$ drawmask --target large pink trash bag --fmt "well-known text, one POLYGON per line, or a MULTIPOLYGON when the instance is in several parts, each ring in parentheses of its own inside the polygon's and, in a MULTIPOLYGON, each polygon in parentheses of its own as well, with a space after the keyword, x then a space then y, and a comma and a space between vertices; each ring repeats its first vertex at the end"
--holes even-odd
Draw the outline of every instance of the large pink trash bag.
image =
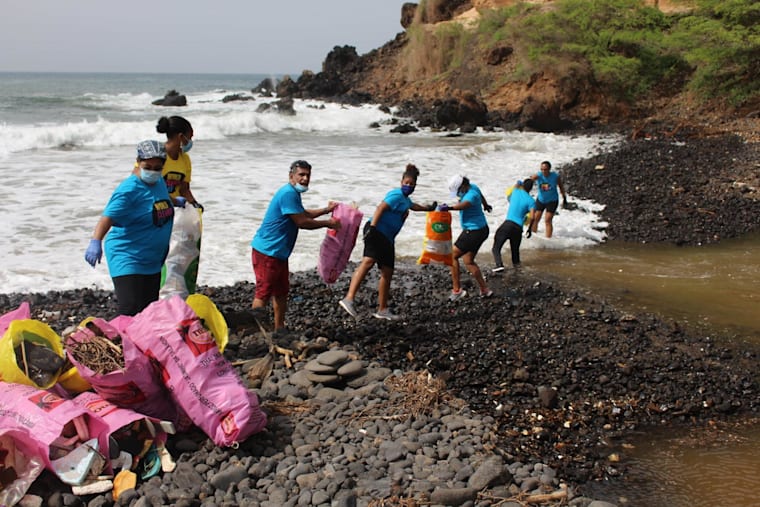
POLYGON ((229 446, 242 441, 266 426, 266 416, 260 409, 257 395, 245 387, 233 367, 221 354, 212 335, 203 325, 199 318, 179 295, 152 303, 133 319, 126 332, 145 354, 156 359, 162 368, 162 379, 177 403, 197 426, 201 428, 218 446, 229 446))
POLYGON ((0 316, 0 336, 1 338, 13 320, 20 320, 31 319, 30 306, 28 302, 23 302, 18 308, 0 316))
POLYGON ((99 454, 109 456, 109 445, 107 433, 107 426, 103 420, 83 407, 50 391, 41 390, 33 386, 13 383, 0 382, 0 429, 20 429, 28 432, 30 439, 30 447, 41 449, 43 462, 47 468, 62 477, 60 467, 57 471, 51 459, 51 453, 55 456, 57 451, 78 447, 92 439, 97 440, 99 454))
POLYGON ((8 471, 12 470, 16 478, 0 489, 0 506, 13 506, 21 500, 44 468, 44 458, 45 450, 32 439, 27 431, 19 428, 0 428, 0 470, 8 471))
MULTIPOLYGON (((170 421, 180 430, 186 429, 190 426, 185 422, 186 416, 177 406, 160 378, 160 370, 123 331, 119 332, 111 323, 99 318, 88 319, 87 324, 79 326, 75 332, 65 338, 65 345, 68 358, 75 367, 82 378, 91 384, 93 388, 101 397, 117 406, 127 408, 158 419, 170 421), (124 368, 102 373, 94 371, 89 367, 79 362, 72 352, 76 344, 93 340, 97 334, 121 345, 124 368)), ((132 321, 119 321, 121 325, 132 321)))
POLYGON ((352 205, 339 203, 332 213, 332 217, 340 221, 341 229, 336 231, 329 228, 321 245, 317 268, 321 278, 330 285, 336 281, 347 265, 357 239, 359 229, 363 218, 363 213, 352 205))
MULTIPOLYGON (((161 426, 160 421, 129 409, 121 408, 105 400, 98 394, 94 392, 89 391, 78 394, 73 400, 76 404, 84 407, 101 418, 107 426, 106 433, 109 437, 118 433, 125 428, 138 421, 147 421, 152 429, 151 434, 144 436, 153 440, 154 444, 164 445, 167 439, 167 435, 161 426)), ((118 438, 114 438, 118 443, 118 438)))

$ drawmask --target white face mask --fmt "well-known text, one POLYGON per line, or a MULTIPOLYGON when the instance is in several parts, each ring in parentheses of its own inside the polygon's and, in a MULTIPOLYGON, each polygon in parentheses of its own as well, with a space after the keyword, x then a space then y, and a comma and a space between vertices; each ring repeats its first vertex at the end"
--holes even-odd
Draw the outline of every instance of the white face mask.
POLYGON ((303 193, 307 191, 308 191, 308 186, 305 186, 299 183, 295 183, 293 186, 298 193, 303 193))
POLYGON ((152 185, 156 184, 161 177, 161 171, 157 171, 147 170, 141 167, 140 170, 140 179, 147 184, 152 185))

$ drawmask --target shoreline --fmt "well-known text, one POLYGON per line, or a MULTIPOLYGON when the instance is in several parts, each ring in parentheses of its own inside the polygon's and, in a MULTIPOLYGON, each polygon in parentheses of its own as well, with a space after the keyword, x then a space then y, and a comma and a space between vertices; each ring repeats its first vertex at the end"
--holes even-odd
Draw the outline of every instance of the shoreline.
MULTIPOLYGON (((334 294, 348 288, 353 262, 331 289, 326 289, 315 270, 293 273, 288 323, 293 339, 311 343, 321 336, 338 348, 352 351, 368 363, 399 372, 427 372, 444 383, 446 392, 465 402, 470 419, 493 421, 493 447, 506 464, 538 464, 556 471, 556 479, 582 496, 585 484, 625 475, 625 439, 652 428, 678 431, 758 418, 760 389, 754 370, 758 351, 737 351, 708 337, 698 336, 654 315, 625 313, 593 296, 568 290, 528 269, 505 274, 506 283, 491 300, 470 297, 456 304, 446 301, 451 279, 443 266, 398 265, 392 289, 392 303, 406 318, 400 323, 387 323, 368 317, 375 304, 377 274, 374 270, 357 297, 357 307, 365 318, 353 323, 338 306, 334 294), (615 463, 608 458, 615 453, 624 458, 615 463)), ((31 302, 33 317, 46 321, 58 332, 90 315, 109 317, 111 291, 81 290, 29 295, 0 295, 0 309, 24 297, 31 302)), ((200 287, 228 318, 232 335, 225 356, 232 362, 246 362, 266 353, 246 317, 254 284, 240 283, 229 287, 200 287)), ((259 391, 265 406, 287 400, 278 388, 264 385, 259 391)), ((279 357, 275 365, 275 386, 281 386, 292 372, 279 357)), ((203 451, 205 435, 181 435, 172 438, 178 443, 191 439, 203 451)), ((462 277, 466 289, 476 288, 470 277, 462 277)), ((259 439, 253 436, 250 445, 261 452, 259 439)), ((198 459, 174 453, 178 462, 198 459)))
MULTIPOLYGON (((562 283, 533 272, 529 267, 505 274, 505 286, 491 299, 470 298, 458 304, 445 300, 451 284, 447 269, 399 263, 392 288, 392 303, 407 317, 402 323, 384 323, 367 317, 355 323, 347 319, 334 296, 346 290, 354 266, 352 262, 333 287, 327 290, 314 270, 293 273, 288 324, 296 336, 308 342, 324 336, 332 343, 354 350, 366 361, 400 372, 427 371, 444 381, 448 392, 465 401, 473 412, 494 420, 498 449, 506 460, 546 465, 582 493, 584 484, 625 475, 625 461, 612 462, 607 457, 620 450, 628 437, 649 428, 701 428, 712 422, 751 420, 758 417, 760 388, 754 370, 759 351, 737 350, 651 314, 623 312, 599 297, 563 288, 562 283)), ((29 294, 0 294, 0 313, 16 308, 22 299, 30 302, 33 317, 47 322, 58 332, 90 315, 108 318, 116 315, 110 289, 82 289, 29 294)), ((244 346, 251 332, 238 317, 245 317, 253 292, 253 283, 241 282, 231 286, 198 288, 213 300, 230 321, 231 345, 225 354, 231 361, 257 358, 261 348, 244 346)), ((682 198, 710 194, 710 179, 700 187, 696 183, 668 200, 644 200, 631 212, 640 213, 654 203, 665 213, 682 205, 682 198)), ((357 297, 358 308, 365 314, 373 307, 377 275, 374 269, 357 297)), ((702 153, 699 147, 710 148, 710 143, 689 144, 689 139, 682 140, 700 164, 715 164, 713 156, 724 157, 724 151, 702 153)), ((725 179, 725 170, 734 166, 723 161, 717 177, 721 188, 737 192, 753 206, 758 205, 753 193, 737 189, 725 179)), ((685 222, 680 228, 664 227, 672 242, 693 243, 692 228, 685 222)), ((626 205, 616 209, 608 201, 609 223, 625 223, 626 205)), ((748 221, 728 221, 729 231, 720 237, 740 236, 748 221)), ((583 187, 593 195, 617 195, 589 180, 583 187)), ((645 163, 638 168, 649 172, 649 182, 662 171, 662 166, 645 163)), ((593 158, 567 168, 597 172, 593 158)), ((705 178, 698 170, 683 174, 698 182, 705 178)), ((649 223, 644 231, 633 230, 630 240, 652 230, 649 223)), ((606 155, 609 169, 623 164, 606 155)), ((465 274, 462 285, 469 289, 474 283, 465 274)), ((703 214, 706 219, 723 220, 721 215, 703 214)), ((612 189, 634 195, 634 190, 612 189)), ((622 150, 621 161, 631 154, 622 150)), ((629 177, 620 183, 635 184, 629 177)), ((744 172, 751 175, 751 161, 744 172)), ((275 369, 285 368, 280 360, 275 369)))

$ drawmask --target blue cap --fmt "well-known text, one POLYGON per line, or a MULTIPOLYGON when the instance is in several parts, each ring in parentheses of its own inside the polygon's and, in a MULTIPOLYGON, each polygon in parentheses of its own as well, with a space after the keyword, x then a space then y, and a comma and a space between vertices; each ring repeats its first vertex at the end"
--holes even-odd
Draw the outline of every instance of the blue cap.
POLYGON ((137 144, 137 158, 141 160, 145 160, 153 158, 157 158, 166 159, 166 153, 164 144, 154 140, 145 140, 137 144))
POLYGON ((521 186, 523 185, 523 181, 521 180, 517 180, 516 185, 517 186, 521 186))

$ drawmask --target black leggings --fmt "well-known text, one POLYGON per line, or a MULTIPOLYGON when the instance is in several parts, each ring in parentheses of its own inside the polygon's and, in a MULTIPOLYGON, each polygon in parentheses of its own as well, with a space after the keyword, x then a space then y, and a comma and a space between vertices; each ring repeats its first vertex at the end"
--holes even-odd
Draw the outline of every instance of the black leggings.
POLYGON ((125 275, 112 278, 117 302, 119 315, 128 315, 133 316, 140 312, 152 302, 157 300, 160 287, 161 272, 150 275, 125 275))
POLYGON ((502 223, 495 233, 492 252, 496 266, 503 267, 501 252, 502 248, 508 238, 510 242, 512 264, 516 266, 520 264, 520 258, 519 249, 522 238, 522 227, 514 222, 507 220, 502 223))

